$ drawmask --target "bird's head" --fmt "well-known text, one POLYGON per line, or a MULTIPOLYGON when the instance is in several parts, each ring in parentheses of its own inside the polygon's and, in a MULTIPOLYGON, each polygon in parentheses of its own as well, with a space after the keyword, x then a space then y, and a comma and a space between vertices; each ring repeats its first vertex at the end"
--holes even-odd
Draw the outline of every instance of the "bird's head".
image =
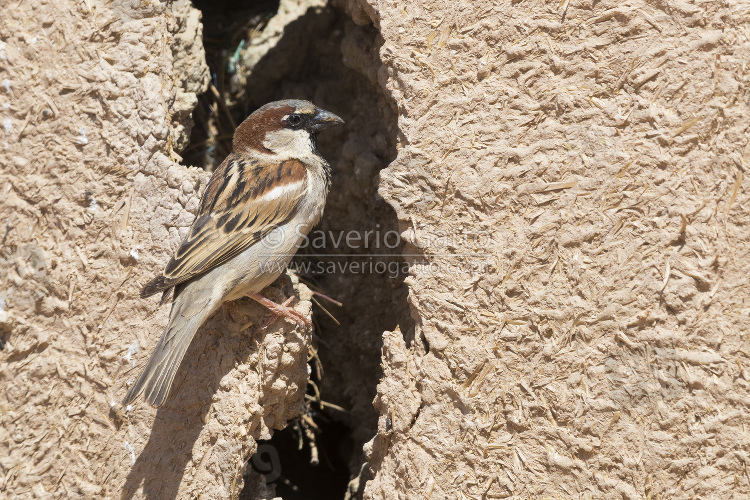
POLYGON ((270 154, 287 158, 300 158, 312 155, 317 155, 316 142, 317 133, 331 126, 344 123, 342 119, 330 112, 319 108, 305 100, 284 100, 269 103, 256 110, 238 126, 234 134, 233 149, 235 153, 253 153, 270 154))

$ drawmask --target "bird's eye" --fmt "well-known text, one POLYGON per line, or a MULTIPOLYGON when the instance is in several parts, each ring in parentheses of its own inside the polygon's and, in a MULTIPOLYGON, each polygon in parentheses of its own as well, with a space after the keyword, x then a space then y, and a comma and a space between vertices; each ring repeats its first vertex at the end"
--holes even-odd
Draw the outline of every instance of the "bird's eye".
POLYGON ((288 116, 287 120, 288 124, 292 126, 293 127, 297 126, 301 124, 302 120, 301 116, 297 114, 292 114, 288 116))

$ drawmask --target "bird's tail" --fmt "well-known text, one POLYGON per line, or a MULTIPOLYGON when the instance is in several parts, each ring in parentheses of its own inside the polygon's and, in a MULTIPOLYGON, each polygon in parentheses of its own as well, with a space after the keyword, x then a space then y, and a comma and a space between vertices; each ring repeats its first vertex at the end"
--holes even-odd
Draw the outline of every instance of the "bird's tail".
POLYGON ((166 400, 181 362, 197 330, 212 312, 214 308, 210 305, 208 300, 186 300, 190 294, 186 293, 183 298, 176 295, 170 315, 170 321, 145 367, 129 390, 123 401, 124 406, 130 404, 142 394, 146 402, 156 407, 162 406, 166 400))

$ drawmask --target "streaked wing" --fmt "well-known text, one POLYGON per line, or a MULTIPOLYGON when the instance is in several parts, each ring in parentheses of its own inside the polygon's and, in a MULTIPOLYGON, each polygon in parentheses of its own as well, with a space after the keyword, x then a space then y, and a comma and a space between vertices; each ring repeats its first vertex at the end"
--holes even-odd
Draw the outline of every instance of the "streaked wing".
POLYGON ((215 171, 204 194, 198 215, 190 228, 190 232, 166 267, 163 273, 145 286, 141 295, 145 297, 166 289, 212 269, 241 253, 262 238, 276 227, 285 223, 294 216, 299 202, 307 188, 307 172, 300 160, 288 160, 279 164, 267 162, 232 154, 215 171))

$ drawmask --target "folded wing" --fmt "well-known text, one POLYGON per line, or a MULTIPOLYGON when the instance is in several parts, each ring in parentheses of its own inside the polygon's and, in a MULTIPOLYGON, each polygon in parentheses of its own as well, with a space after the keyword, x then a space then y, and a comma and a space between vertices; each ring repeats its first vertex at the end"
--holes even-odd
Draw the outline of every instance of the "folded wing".
POLYGON ((251 159, 232 153, 215 171, 204 194, 198 214, 191 227, 188 235, 167 265, 162 275, 156 277, 144 287, 141 296, 146 297, 165 290, 210 270, 234 257, 259 241, 273 229, 287 222, 294 216, 300 201, 307 189, 307 172, 300 160, 288 160, 279 164, 251 159))

